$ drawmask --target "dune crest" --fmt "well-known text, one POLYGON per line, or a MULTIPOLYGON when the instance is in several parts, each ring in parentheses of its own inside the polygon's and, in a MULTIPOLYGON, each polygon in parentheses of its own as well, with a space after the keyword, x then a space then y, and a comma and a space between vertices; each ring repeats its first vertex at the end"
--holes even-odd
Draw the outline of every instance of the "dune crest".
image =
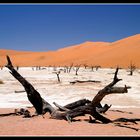
POLYGON ((47 66, 49 65, 54 66, 59 66, 70 65, 71 63, 78 64, 99 65, 102 67, 114 67, 119 66, 125 68, 126 68, 130 65, 131 61, 136 67, 140 67, 140 34, 135 34, 137 35, 130 36, 114 42, 95 42, 87 41, 80 44, 75 45, 66 47, 55 51, 45 52, 30 52, 22 51, 8 50, 0 49, 0 57, 1 61, 0 62, 0 66, 4 66, 6 63, 6 55, 10 55, 14 65, 23 66, 36 66, 38 65, 43 66, 47 66))

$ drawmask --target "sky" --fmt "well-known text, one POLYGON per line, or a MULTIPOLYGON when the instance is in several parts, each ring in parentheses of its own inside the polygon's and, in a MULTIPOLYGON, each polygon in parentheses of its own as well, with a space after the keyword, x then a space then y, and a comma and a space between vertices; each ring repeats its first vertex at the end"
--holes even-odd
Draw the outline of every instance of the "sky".
POLYGON ((81 4, 0 4, 0 49, 7 49, 27 51, 45 51, 58 50, 58 49, 78 44, 88 41, 96 42, 100 41, 107 42, 113 42, 126 37, 134 35, 140 33, 140 4, 86 4, 81 4))

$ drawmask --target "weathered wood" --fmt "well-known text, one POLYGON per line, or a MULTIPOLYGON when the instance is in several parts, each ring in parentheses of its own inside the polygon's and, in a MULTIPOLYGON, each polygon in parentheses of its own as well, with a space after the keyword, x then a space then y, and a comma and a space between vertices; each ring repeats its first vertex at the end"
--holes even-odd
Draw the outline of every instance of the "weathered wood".
POLYGON ((25 90, 21 90, 19 91, 15 90, 15 93, 19 93, 26 92, 25 90))
POLYGON ((123 113, 134 114, 131 112, 123 111, 115 109, 111 110, 110 111, 123 113))
POLYGON ((71 82, 70 83, 70 84, 83 83, 89 83, 87 82, 96 83, 100 83, 102 81, 90 80, 82 80, 84 81, 80 80, 76 80, 71 82))
POLYGON ((117 126, 127 128, 132 129, 136 131, 140 130, 139 128, 136 128, 124 125, 119 124, 115 124, 115 126, 117 126))
POLYGON ((62 106, 57 104, 58 103, 53 102, 54 105, 59 108, 60 111, 68 111, 70 110, 62 106))
POLYGON ((100 114, 95 110, 97 109, 92 109, 90 113, 90 115, 91 115, 97 120, 101 121, 103 123, 111 123, 113 121, 109 119, 100 114))
POLYGON ((27 109, 21 108, 20 111, 15 112, 17 111, 14 112, 18 113, 16 114, 23 115, 24 118, 28 118, 32 117, 30 113, 27 109))
POLYGON ((116 93, 127 93, 128 91, 127 90, 127 86, 123 87, 125 88, 119 87, 113 87, 115 84, 121 80, 123 79, 118 79, 117 75, 119 68, 117 68, 115 73, 113 81, 105 87, 99 91, 93 99, 92 102, 92 104, 94 107, 98 105, 96 104, 99 104, 104 97, 109 94, 116 93))
POLYGON ((0 117, 10 116, 13 115, 18 115, 14 112, 10 113, 8 113, 0 114, 0 117))
POLYGON ((105 113, 111 106, 112 105, 108 106, 106 103, 103 107, 96 107, 96 111, 99 113, 105 113))
POLYGON ((91 103, 91 101, 87 99, 83 99, 76 101, 72 103, 65 105, 64 107, 68 109, 72 109, 76 108, 80 106, 87 105, 85 104, 91 103))
POLYGON ((42 98, 43 105, 43 109, 42 114, 46 114, 44 113, 49 112, 50 114, 56 110, 54 109, 56 108, 52 107, 52 105, 47 102, 47 101, 42 98))
POLYGON ((112 122, 131 122, 137 124, 136 121, 140 121, 140 118, 134 118, 130 119, 126 118, 119 118, 117 119, 116 119, 112 122))
POLYGON ((50 106, 50 104, 43 99, 40 95, 38 91, 34 89, 34 87, 24 78, 15 70, 9 57, 8 55, 7 58, 8 64, 4 67, 7 67, 10 71, 11 74, 21 83, 25 90, 27 94, 27 96, 29 100, 32 104, 36 110, 37 115, 38 114, 42 114, 46 112, 47 111, 51 111, 49 112, 53 111, 49 109, 51 108, 52 109, 50 106))
POLYGON ((62 111, 61 111, 56 110, 51 113, 51 118, 54 119, 63 120, 61 119, 67 120, 66 115, 66 113, 62 111))
POLYGON ((30 118, 31 116, 30 112, 26 109, 22 108, 20 110, 16 109, 15 110, 15 111, 10 113, 0 114, 0 117, 11 116, 16 116, 23 115, 24 118, 28 118, 26 117, 30 118))
POLYGON ((121 80, 123 79, 118 79, 117 75, 119 68, 117 68, 115 72, 114 78, 112 82, 98 92, 91 102, 92 103, 86 104, 88 105, 79 106, 67 112, 67 115, 71 118, 73 118, 77 116, 88 114, 92 115, 94 118, 104 123, 108 123, 112 122, 111 120, 103 116, 96 111, 96 107, 97 107, 105 96, 109 94, 116 93, 127 93, 127 86, 123 87, 124 88, 120 87, 113 87, 115 84, 121 80))
POLYGON ((92 108, 90 107, 92 106, 86 105, 82 105, 84 106, 79 106, 66 112, 67 115, 70 119, 71 117, 71 121, 73 117, 74 118, 78 116, 84 116, 86 114, 90 114, 92 108))
POLYGON ((73 109, 66 112, 67 115, 70 119, 71 120, 76 117, 79 116, 84 116, 85 114, 89 114, 95 118, 95 119, 100 121, 104 123, 108 123, 113 122, 111 120, 101 115, 97 112, 95 108, 94 109, 91 103, 90 103, 87 105, 80 106, 78 107, 73 109))
POLYGON ((76 101, 72 103, 68 104, 64 106, 59 105, 54 102, 54 104, 58 107, 60 111, 66 111, 62 113, 64 114, 59 114, 60 112, 54 112, 54 114, 53 114, 57 120, 58 119, 59 119, 61 115, 63 115, 63 117, 65 116, 68 120, 69 122, 73 120, 72 119, 78 116, 84 116, 86 114, 90 114, 96 118, 97 119, 101 121, 103 121, 103 123, 110 122, 110 120, 100 115, 99 113, 104 113, 112 106, 108 106, 106 103, 103 108, 101 104, 98 104, 95 111, 93 112, 94 109, 92 105, 90 100, 85 99, 81 99, 81 100, 76 101), (58 114, 59 117, 57 117, 58 114), (101 119, 98 118, 101 117, 101 119), (98 112, 97 110, 98 107, 98 112), (57 115, 55 114, 57 113, 57 115))

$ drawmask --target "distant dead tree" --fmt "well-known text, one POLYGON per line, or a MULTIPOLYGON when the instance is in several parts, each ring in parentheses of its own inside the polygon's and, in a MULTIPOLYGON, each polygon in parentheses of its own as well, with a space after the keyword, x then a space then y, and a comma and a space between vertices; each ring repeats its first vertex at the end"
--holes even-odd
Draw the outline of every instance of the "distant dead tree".
POLYGON ((76 68, 75 71, 76 72, 75 75, 78 75, 78 71, 79 71, 81 65, 78 65, 74 67, 76 68))
POLYGON ((92 72, 95 66, 92 65, 91 68, 92 72))
POLYGON ((55 73, 57 76, 58 82, 62 82, 60 80, 59 74, 60 76, 60 71, 56 71, 52 73, 55 73))
POLYGON ((96 71, 100 68, 102 67, 98 65, 96 66, 95 67, 96 71))
POLYGON ((64 66, 64 72, 66 73, 70 73, 73 66, 73 64, 72 62, 70 66, 64 66))
POLYGON ((19 70, 19 66, 16 67, 17 71, 19 70))
POLYGON ((91 65, 91 71, 94 71, 94 67, 96 71, 100 68, 102 67, 98 65, 91 65))
POLYGON ((84 68, 87 69, 88 65, 87 64, 83 64, 84 68))
POLYGON ((68 66, 64 66, 64 73, 66 73, 67 72, 68 74, 68 66))
POLYGON ((41 70, 41 66, 36 66, 36 70, 41 70))
POLYGON ((72 63, 69 68, 68 73, 70 73, 73 66, 73 63, 72 63))
POLYGON ((41 70, 41 66, 38 66, 38 69, 41 70))
POLYGON ((128 66, 130 74, 128 74, 132 76, 134 71, 136 70, 136 66, 131 62, 129 68, 128 66))

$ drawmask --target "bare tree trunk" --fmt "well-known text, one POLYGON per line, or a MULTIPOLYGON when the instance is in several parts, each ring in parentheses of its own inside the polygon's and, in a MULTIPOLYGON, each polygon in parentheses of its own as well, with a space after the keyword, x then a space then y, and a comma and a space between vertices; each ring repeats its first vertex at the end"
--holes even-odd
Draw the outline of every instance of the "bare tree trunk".
POLYGON ((43 99, 42 98, 40 95, 29 82, 18 73, 14 68, 8 55, 7 58, 8 64, 4 67, 7 67, 10 71, 11 74, 21 83, 25 90, 27 94, 27 96, 29 100, 32 104, 36 110, 37 115, 38 114, 42 114, 46 112, 44 111, 48 109, 51 113, 52 109, 53 111, 52 107, 50 111, 47 107, 49 107, 50 109, 51 105, 43 99))
POLYGON ((73 63, 72 63, 69 68, 68 74, 69 73, 70 73, 73 66, 73 63))
POLYGON ((59 74, 60 76, 60 71, 56 71, 58 72, 54 72, 57 76, 57 78, 58 82, 62 82, 60 80, 59 74))
POLYGON ((91 66, 91 71, 93 71, 94 67, 95 66, 91 66))
POLYGON ((78 72, 80 68, 80 65, 76 66, 76 71, 75 75, 78 75, 78 72))
POLYGON ((130 70, 130 74, 128 74, 132 76, 134 71, 136 70, 136 66, 133 64, 132 63, 131 61, 129 68, 130 70))

